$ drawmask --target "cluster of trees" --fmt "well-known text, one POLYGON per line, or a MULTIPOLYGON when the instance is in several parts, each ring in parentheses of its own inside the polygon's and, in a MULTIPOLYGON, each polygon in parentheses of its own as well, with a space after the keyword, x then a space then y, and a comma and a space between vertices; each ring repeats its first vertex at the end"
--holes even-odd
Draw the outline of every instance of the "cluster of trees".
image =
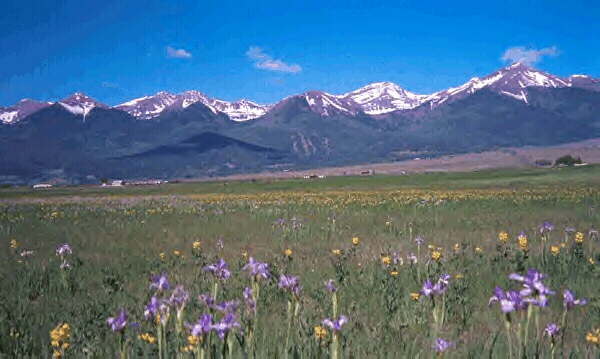
MULTIPOLYGON (((568 166, 572 166, 576 164, 582 164, 582 161, 580 157, 575 158, 570 155, 564 155, 566 156, 562 156, 555 160, 554 166, 556 167, 562 165, 568 166)), ((541 159, 543 160, 536 160, 536 163, 535 161, 536 166, 552 166, 552 162, 549 160, 541 159)))

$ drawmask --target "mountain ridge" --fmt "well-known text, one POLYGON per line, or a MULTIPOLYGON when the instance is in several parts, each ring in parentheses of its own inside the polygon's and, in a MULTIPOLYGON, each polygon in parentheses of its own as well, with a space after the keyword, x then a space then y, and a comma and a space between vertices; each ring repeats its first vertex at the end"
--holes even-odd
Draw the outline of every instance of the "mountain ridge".
MULTIPOLYGON (((245 99, 234 101, 226 101, 209 97, 198 90, 190 90, 177 94, 166 91, 161 91, 155 94, 141 97, 110 107, 89 97, 80 91, 57 102, 73 113, 82 115, 85 119, 93 107, 110 108, 124 111, 140 120, 154 119, 169 111, 181 111, 193 103, 201 102, 215 112, 225 113, 232 121, 242 122, 256 119, 264 115, 282 101, 295 96, 304 96, 315 111, 325 116, 340 111, 355 115, 360 112, 374 116, 383 115, 393 112, 413 110, 425 104, 429 105, 430 109, 458 100, 480 89, 488 87, 500 94, 527 102, 527 87, 578 87, 600 92, 600 80, 586 75, 575 74, 568 77, 555 76, 520 63, 516 63, 500 69, 482 78, 476 77, 461 85, 428 94, 419 94, 408 91, 391 82, 375 82, 349 92, 337 95, 322 91, 310 90, 304 93, 291 95, 273 104, 261 104, 245 99)), ((9 107, 0 107, 0 122, 4 124, 14 124, 29 115, 54 103, 31 100, 27 106, 19 105, 25 99, 9 107)))

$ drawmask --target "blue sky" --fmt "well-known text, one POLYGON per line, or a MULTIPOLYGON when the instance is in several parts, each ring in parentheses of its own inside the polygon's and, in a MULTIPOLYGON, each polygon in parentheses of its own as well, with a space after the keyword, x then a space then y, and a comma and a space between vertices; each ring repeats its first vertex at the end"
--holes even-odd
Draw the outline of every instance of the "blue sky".
POLYGON ((600 8, 596 0, 574 1, 376 1, 263 1, 199 0, 137 1, 9 0, 0 17, 0 106, 8 106, 23 98, 56 101, 76 91, 82 91, 102 102, 112 105, 163 90, 177 93, 194 88, 212 97, 230 101, 245 98, 262 103, 272 103, 289 95, 313 89, 338 94, 347 92, 373 82, 390 81, 415 93, 428 93, 464 83, 474 76, 484 76, 511 62, 502 58, 505 53, 527 55, 535 67, 560 76, 581 73, 600 78, 600 8))

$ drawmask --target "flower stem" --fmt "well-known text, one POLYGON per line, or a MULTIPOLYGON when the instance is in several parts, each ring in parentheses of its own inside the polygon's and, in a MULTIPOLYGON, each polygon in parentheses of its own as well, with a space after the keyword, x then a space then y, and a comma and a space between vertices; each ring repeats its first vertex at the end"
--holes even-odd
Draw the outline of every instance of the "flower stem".
POLYGON ((509 351, 509 358, 512 359, 513 359, 512 345, 511 332, 511 325, 509 319, 505 320, 505 326, 507 338, 508 345, 509 351))
POLYGON ((334 331, 332 340, 331 349, 331 359, 338 359, 339 342, 338 339, 338 333, 334 331))

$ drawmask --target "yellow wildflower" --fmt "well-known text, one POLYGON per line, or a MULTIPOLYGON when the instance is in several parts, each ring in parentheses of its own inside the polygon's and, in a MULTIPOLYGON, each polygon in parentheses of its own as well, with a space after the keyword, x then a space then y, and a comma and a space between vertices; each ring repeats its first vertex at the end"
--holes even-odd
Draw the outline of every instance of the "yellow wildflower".
POLYGON ((391 222, 390 221, 386 221, 385 223, 386 227, 390 227, 391 226, 391 222))
POLYGON ((352 244, 356 246, 360 244, 360 240, 359 237, 353 237, 352 240, 352 244))
POLYGON ((326 339, 328 334, 326 329, 321 326, 315 326, 314 331, 316 340, 322 340, 326 339))
POLYGON ((454 246, 454 251, 457 253, 461 251, 461 248, 459 244, 457 242, 454 246))
POLYGON ((455 275, 455 279, 460 279, 464 278, 463 274, 459 274, 461 273, 455 275))
POLYGON ((589 343, 594 344, 598 346, 600 346, 600 328, 598 328, 591 332, 588 332, 586 336, 586 339, 589 343))
POLYGON ((394 276, 398 275, 398 271, 396 270, 394 270, 389 273, 393 276, 394 276))
POLYGON ((410 295, 412 299, 416 301, 420 299, 420 294, 418 293, 411 293, 410 295))
POLYGON ((164 252, 160 252, 159 255, 160 260, 164 260, 165 258, 165 254, 164 252))
POLYGON ((589 262, 590 264, 594 264, 595 262, 594 258, 589 258, 589 262))
POLYGON ((504 244, 506 244, 508 239, 508 234, 504 231, 500 231, 498 237, 499 241, 504 244))
POLYGON ((287 248, 289 249, 286 249, 284 253, 285 253, 286 256, 292 256, 292 252, 293 253, 291 249, 287 248))
POLYGON ((149 333, 144 333, 140 335, 139 334, 138 338, 147 342, 151 344, 153 344, 156 342, 156 338, 152 335, 149 333))
POLYGON ((441 259, 442 255, 442 253, 441 252, 436 250, 431 253, 431 258, 436 261, 439 261, 441 259))
POLYGON ((584 239, 584 234, 581 232, 577 232, 574 239, 576 243, 581 244, 583 243, 584 239))
POLYGON ((52 358, 54 359, 58 359, 62 358, 62 353, 58 350, 54 350, 52 358))
POLYGON ((528 250, 528 241, 526 236, 523 235, 518 237, 519 248, 524 251, 528 250))
POLYGON ((483 251, 481 247, 476 247, 475 250, 477 253, 482 253, 483 251))
POLYGON ((248 255, 247 251, 243 251, 245 252, 242 252, 241 256, 245 259, 246 259, 248 255))
POLYGON ((173 253, 175 256, 180 256, 181 255, 180 251, 175 250, 173 253))
POLYGON ((17 243, 16 239, 12 238, 14 239, 11 239, 10 244, 11 248, 15 249, 16 248, 19 246, 18 241, 17 243))
POLYGON ((200 342, 200 341, 199 337, 191 335, 190 334, 187 338, 189 344, 195 346, 197 346, 200 342))
POLYGON ((561 248, 565 248, 566 247, 566 243, 564 242, 563 241, 560 245, 561 248))
POLYGON ((332 253, 335 255, 340 255, 341 253, 342 252, 338 249, 334 249, 333 251, 332 249, 332 253))
POLYGON ((201 243, 199 241, 195 241, 194 243, 193 241, 193 249, 197 250, 200 249, 201 243))
POLYGON ((390 256, 385 256, 381 258, 382 263, 389 266, 391 264, 391 260, 390 256))

